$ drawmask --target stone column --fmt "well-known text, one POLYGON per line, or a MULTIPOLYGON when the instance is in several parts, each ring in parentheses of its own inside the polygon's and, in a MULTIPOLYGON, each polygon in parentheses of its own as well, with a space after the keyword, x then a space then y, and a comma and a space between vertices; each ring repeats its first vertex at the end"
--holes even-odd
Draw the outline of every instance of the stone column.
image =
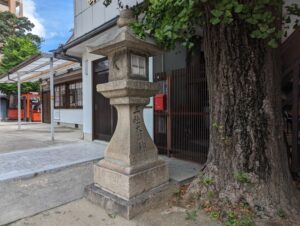
POLYGON ((97 85, 97 91, 102 93, 106 97, 110 99, 110 103, 117 109, 118 115, 118 121, 116 130, 105 152, 105 157, 95 166, 94 175, 94 185, 88 189, 88 198, 104 207, 129 219, 151 207, 155 204, 164 199, 169 191, 169 174, 167 164, 158 158, 158 151, 145 126, 143 116, 143 109, 149 103, 150 97, 156 94, 158 90, 158 85, 148 81, 147 71, 148 61, 148 57, 161 52, 150 39, 142 40, 137 38, 133 33, 128 26, 128 22, 132 20, 130 16, 130 11, 126 10, 121 13, 118 23, 120 28, 117 32, 108 36, 105 43, 94 49, 93 53, 108 56, 110 64, 109 75, 109 82, 105 84, 101 84, 97 85), (138 67, 136 71, 134 67, 138 67))

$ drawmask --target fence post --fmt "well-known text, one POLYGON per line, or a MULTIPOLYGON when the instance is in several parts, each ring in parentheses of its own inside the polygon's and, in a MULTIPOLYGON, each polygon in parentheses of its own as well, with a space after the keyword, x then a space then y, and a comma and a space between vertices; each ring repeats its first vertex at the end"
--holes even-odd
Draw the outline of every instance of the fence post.
POLYGON ((172 109, 171 102, 172 94, 172 73, 166 73, 167 91, 167 154, 170 158, 171 155, 172 147, 172 109))

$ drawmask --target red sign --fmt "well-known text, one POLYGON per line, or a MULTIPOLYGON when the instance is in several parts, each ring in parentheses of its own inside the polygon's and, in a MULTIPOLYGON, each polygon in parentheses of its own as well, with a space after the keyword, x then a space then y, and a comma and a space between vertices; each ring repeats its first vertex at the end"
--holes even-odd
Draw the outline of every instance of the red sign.
POLYGON ((157 111, 164 111, 166 107, 166 94, 157 94, 154 98, 154 110, 157 111))

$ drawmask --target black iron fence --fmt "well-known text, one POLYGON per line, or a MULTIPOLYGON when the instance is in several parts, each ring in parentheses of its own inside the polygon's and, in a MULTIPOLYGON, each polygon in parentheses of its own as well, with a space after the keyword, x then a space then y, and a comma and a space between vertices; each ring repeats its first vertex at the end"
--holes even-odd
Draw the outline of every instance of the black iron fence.
POLYGON ((160 84, 160 95, 157 96, 154 101, 155 108, 154 115, 154 140, 158 148, 160 153, 183 159, 191 160, 202 163, 206 162, 209 145, 209 116, 208 93, 204 64, 195 66, 183 69, 175 70, 169 73, 160 73, 156 74, 154 80, 160 84))

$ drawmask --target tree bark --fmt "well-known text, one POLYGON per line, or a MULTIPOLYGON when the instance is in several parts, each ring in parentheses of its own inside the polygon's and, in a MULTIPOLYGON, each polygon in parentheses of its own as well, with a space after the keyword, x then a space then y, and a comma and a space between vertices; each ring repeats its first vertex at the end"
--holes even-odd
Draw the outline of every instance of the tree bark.
POLYGON ((278 50, 269 48, 264 41, 250 38, 249 25, 237 20, 233 24, 215 26, 208 23, 204 29, 204 46, 209 93, 210 113, 210 144, 208 160, 203 175, 213 178, 216 190, 221 198, 227 198, 234 202, 244 199, 254 208, 273 214, 280 209, 291 210, 300 206, 298 199, 299 193, 295 188, 289 171, 286 150, 283 140, 283 135, 280 92, 281 72, 278 50), (246 173, 249 178, 249 183, 241 184, 237 178, 242 173, 246 173))

